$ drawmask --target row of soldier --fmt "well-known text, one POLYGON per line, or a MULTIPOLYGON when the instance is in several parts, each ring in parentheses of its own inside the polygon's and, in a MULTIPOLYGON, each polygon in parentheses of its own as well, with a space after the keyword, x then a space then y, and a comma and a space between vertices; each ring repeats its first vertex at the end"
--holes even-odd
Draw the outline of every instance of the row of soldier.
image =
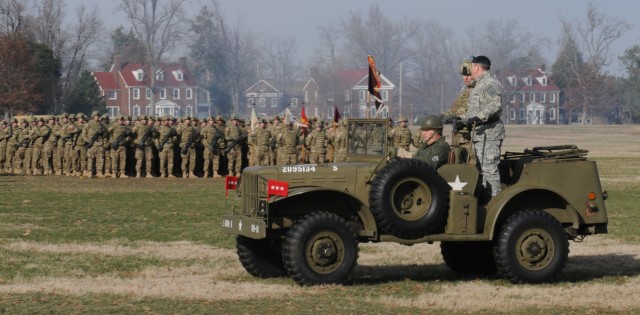
MULTIPOLYGON (((209 177, 219 177, 223 174, 239 175, 246 165, 286 165, 304 163, 342 162, 346 160, 347 148, 347 120, 331 124, 326 128, 321 121, 313 121, 309 131, 292 122, 284 123, 277 117, 270 122, 261 119, 256 127, 245 126, 243 121, 232 115, 228 124, 219 116, 200 121, 187 117, 179 120, 166 115, 159 119, 150 119, 144 116, 137 117, 134 122, 127 116, 117 116, 112 121, 94 111, 89 118, 82 113, 54 116, 0 122, 0 171, 16 174, 33 174, 125 178, 130 176, 141 177, 175 177, 180 175, 184 178, 209 177)), ((411 143, 417 146, 417 141, 406 126, 407 120, 401 116, 399 124, 391 133, 393 144, 408 151, 411 143)))

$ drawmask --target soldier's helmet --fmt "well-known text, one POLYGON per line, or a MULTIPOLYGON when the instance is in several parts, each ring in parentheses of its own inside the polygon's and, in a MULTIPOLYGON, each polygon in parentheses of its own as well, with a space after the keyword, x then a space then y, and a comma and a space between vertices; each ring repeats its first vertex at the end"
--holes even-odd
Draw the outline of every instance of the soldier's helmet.
POLYGON ((443 128, 443 123, 441 117, 437 115, 428 115, 423 121, 421 125, 420 130, 442 130, 443 128))
POLYGON ((100 116, 100 115, 99 111, 93 111, 91 115, 92 118, 96 116, 100 116))
POLYGON ((5 120, 1 120, 0 123, 0 125, 7 125, 7 122, 5 120))
POLYGON ((216 117, 216 121, 223 121, 223 119, 221 115, 219 115, 216 117))
POLYGON ((471 74, 471 61, 469 60, 464 60, 462 64, 460 66, 460 74, 466 76, 472 75, 471 74))
POLYGON ((18 119, 15 117, 11 120, 11 123, 19 123, 18 119))
POLYGON ((239 120, 237 116, 238 115, 232 115, 230 119, 231 120, 239 120))
POLYGON ((165 114, 162 116, 162 119, 163 121, 170 120, 170 119, 169 115, 165 114))
POLYGON ((21 122, 22 123, 29 123, 29 120, 25 118, 23 118, 21 122))
POLYGON ((400 115, 399 118, 398 122, 408 122, 408 118, 407 120, 406 116, 400 115))

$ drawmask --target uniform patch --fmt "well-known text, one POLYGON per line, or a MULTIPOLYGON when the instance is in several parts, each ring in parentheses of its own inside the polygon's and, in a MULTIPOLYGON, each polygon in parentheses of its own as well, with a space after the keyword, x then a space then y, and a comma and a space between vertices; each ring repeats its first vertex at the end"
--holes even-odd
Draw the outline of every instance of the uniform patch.
POLYGON ((439 160, 439 156, 436 155, 434 156, 430 159, 434 162, 438 162, 439 160))

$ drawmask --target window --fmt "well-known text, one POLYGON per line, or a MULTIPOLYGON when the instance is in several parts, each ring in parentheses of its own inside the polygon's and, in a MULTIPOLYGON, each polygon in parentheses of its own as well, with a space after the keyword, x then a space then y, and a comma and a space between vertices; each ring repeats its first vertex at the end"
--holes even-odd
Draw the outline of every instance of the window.
POLYGON ((186 99, 192 99, 193 97, 193 93, 192 89, 189 88, 185 90, 185 95, 186 99))
POLYGON ((531 86, 532 84, 532 80, 531 76, 527 76, 529 77, 526 77, 524 81, 526 82, 524 83, 528 86, 531 86))
POLYGON ((525 118, 525 111, 524 109, 520 109, 519 112, 519 118, 520 120, 524 120, 525 118))
POLYGON ((516 113, 515 109, 510 109, 509 112, 509 119, 511 120, 515 120, 516 118, 516 113))
POLYGON ((145 115, 149 115, 150 113, 150 106, 146 106, 145 109, 145 115))
POLYGON ((381 96, 383 101, 388 101, 388 91, 384 90, 381 91, 381 96))
POLYGON ((266 107, 266 99, 264 98, 260 98, 259 101, 259 106, 263 108, 266 107))
POLYGON ((108 99, 113 100, 117 99, 117 92, 115 91, 109 91, 108 94, 108 99))
POLYGON ((314 101, 316 101, 316 103, 319 99, 319 93, 316 89, 316 91, 314 91, 314 101))
POLYGON ((345 90, 344 93, 344 101, 350 101, 350 98, 351 94, 350 90, 345 90))
POLYGON ((309 91, 304 91, 304 100, 305 102, 309 102, 309 91))
POLYGON ((139 69, 133 73, 135 73, 136 80, 139 81, 143 81, 144 77, 144 70, 140 69, 139 69))
POLYGON ((361 101, 365 101, 366 96, 366 92, 362 90, 360 91, 359 92, 359 100, 361 101))
POLYGON ((115 106, 107 106, 108 115, 112 118, 118 115, 119 115, 119 107, 115 106))
POLYGON ((329 91, 328 93, 327 91, 327 101, 332 102, 334 101, 334 93, 333 91, 329 91))
POLYGON ((134 88, 132 91, 132 95, 133 99, 140 99, 140 89, 138 88, 134 88))
POLYGON ((556 108, 551 108, 550 111, 550 119, 552 120, 556 120, 556 108))
POLYGON ((277 102, 277 98, 271 98, 271 107, 276 107, 278 106, 277 102))
POLYGON ((152 94, 152 90, 149 88, 147 88, 146 91, 146 99, 151 99, 152 94))
POLYGON ((516 93, 512 94, 511 98, 510 103, 515 103, 516 99, 516 94, 514 94, 516 93))
POLYGON ((156 75, 156 80, 159 81, 164 81, 164 73, 160 70, 159 69, 156 75))
POLYGON ((290 107, 293 108, 297 108, 298 106, 298 99, 296 98, 292 98, 290 102, 290 107))
POLYGON ((546 101, 546 93, 540 93, 540 101, 541 103, 545 103, 546 101))
POLYGON ((547 78, 545 77, 544 76, 541 80, 541 85, 543 86, 547 86, 547 78))
POLYGON ((177 81, 183 81, 184 79, 184 78, 183 74, 181 70, 177 70, 179 71, 174 71, 173 74, 177 81))
POLYGON ((247 101, 247 106, 250 107, 254 106, 255 104, 254 99, 252 98, 248 98, 247 101))
POLYGON ((334 116, 334 112, 333 108, 327 108, 327 112, 326 115, 327 119, 332 120, 333 120, 334 116))
POLYGON ((189 106, 186 106, 186 116, 192 116, 193 114, 193 107, 191 105, 187 105, 189 106))
POLYGON ((133 118, 140 116, 140 106, 138 105, 134 105, 133 110, 133 118))
POLYGON ((536 100, 536 93, 531 93, 530 96, 531 99, 530 100, 531 102, 535 102, 536 100))
POLYGON ((164 89, 160 89, 159 94, 159 98, 162 99, 166 99, 166 89, 162 88, 164 89))
POLYGON ((508 77, 509 84, 512 86, 514 86, 518 83, 517 82, 516 76, 512 76, 508 77))
POLYGON ((521 103, 524 103, 525 101, 526 93, 521 93, 520 96, 521 96, 520 99, 521 103))
POLYGON ((550 93, 550 101, 551 103, 555 103, 556 101, 556 94, 554 93, 550 93))
POLYGON ((180 89, 173 89, 173 99, 180 99, 180 89))

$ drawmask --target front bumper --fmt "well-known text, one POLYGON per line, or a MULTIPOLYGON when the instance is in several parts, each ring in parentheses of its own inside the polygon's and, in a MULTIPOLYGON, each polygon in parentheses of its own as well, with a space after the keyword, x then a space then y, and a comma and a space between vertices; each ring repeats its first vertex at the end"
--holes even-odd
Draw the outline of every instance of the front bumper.
POLYGON ((231 234, 240 235, 255 239, 262 239, 266 238, 266 222, 262 219, 258 219, 240 215, 224 215, 222 219, 222 227, 224 232, 231 234))

